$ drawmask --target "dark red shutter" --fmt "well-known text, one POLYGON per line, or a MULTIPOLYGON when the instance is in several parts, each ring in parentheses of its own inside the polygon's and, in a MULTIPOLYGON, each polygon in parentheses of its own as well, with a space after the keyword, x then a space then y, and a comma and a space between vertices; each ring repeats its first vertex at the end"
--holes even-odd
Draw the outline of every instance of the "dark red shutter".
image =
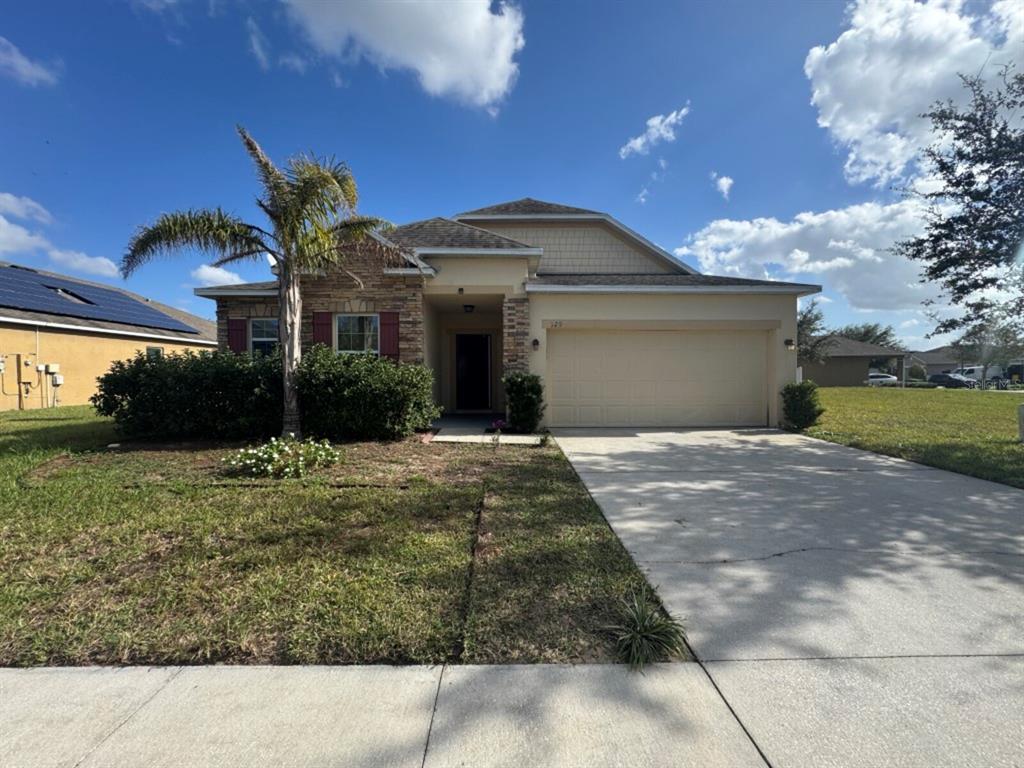
POLYGON ((333 313, 325 312, 313 312, 313 344, 323 344, 329 347, 333 345, 332 321, 333 313))
POLYGON ((248 351, 248 321, 243 318, 229 318, 227 322, 228 326, 228 347, 232 352, 241 353, 248 351))
POLYGON ((379 329, 380 355, 391 359, 397 362, 399 358, 399 312, 380 312, 379 317, 379 329))

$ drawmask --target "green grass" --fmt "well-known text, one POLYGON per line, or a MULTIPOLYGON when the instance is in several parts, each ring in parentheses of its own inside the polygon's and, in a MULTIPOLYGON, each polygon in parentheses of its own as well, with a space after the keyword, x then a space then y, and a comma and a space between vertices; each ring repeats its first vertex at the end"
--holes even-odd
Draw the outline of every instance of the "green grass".
POLYGON ((346 444, 342 463, 299 480, 259 480, 225 477, 219 463, 232 446, 124 444, 120 451, 103 447, 116 438, 111 425, 82 408, 0 415, 0 605, 0 665, 85 664, 551 662, 606 661, 614 659, 614 639, 606 632, 621 598, 645 582, 557 448, 425 445, 417 441, 346 444))
POLYGON ((1024 393, 989 392, 965 390, 864 388, 824 388, 819 390, 826 412, 817 425, 807 430, 808 435, 969 475, 1024 488, 1024 446, 1018 440, 1017 408, 1024 402, 1024 393))

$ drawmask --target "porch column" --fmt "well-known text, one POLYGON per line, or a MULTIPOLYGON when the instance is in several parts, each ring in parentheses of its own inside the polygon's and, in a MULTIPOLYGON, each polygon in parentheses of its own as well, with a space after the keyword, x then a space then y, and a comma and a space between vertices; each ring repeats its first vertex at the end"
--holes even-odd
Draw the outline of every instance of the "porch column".
POLYGON ((503 304, 503 375, 513 372, 529 372, 528 348, 529 322, 529 297, 504 297, 503 304))

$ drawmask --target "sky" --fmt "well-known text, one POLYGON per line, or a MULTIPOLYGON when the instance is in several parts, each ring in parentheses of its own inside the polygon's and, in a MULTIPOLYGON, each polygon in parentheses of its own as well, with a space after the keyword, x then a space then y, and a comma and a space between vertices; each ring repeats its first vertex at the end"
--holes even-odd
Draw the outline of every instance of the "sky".
POLYGON ((106 0, 8 4, 0 18, 0 259, 118 285, 208 318, 214 302, 192 295, 199 285, 271 279, 265 261, 213 268, 207 255, 189 251, 145 266, 125 282, 116 268, 134 230, 167 210, 217 206, 260 224, 255 176, 234 130, 241 123, 277 162, 303 151, 347 161, 360 187, 360 211, 400 224, 528 196, 607 212, 703 272, 817 283, 828 326, 865 322, 889 323, 913 350, 940 345, 921 301, 940 298, 936 287, 919 282, 919 267, 890 253, 892 243, 921 231, 922 205, 904 190, 928 182, 915 157, 932 140, 921 113, 938 99, 964 100, 958 72, 994 79, 1004 62, 1024 62, 1024 2, 861 0, 857 2, 495 2, 320 2, 313 0, 106 0))

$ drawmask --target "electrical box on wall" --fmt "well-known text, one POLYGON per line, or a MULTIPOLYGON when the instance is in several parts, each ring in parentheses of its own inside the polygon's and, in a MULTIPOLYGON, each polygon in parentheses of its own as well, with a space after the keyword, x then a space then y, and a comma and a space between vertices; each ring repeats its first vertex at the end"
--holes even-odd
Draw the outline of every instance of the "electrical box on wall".
POLYGON ((60 372, 60 365, 56 363, 50 363, 46 365, 46 372, 50 374, 55 374, 60 372))
POLYGON ((51 374, 51 385, 54 387, 58 387, 62 386, 64 382, 64 378, 62 374, 56 373, 51 374))

